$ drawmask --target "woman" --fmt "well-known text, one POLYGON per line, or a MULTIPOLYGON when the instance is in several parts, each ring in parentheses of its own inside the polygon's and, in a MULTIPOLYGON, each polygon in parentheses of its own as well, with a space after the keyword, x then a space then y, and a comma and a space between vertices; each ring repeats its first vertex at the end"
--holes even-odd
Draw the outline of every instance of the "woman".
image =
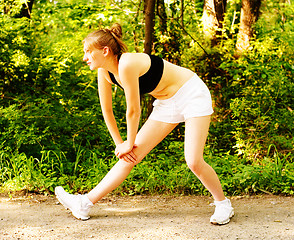
POLYGON ((88 219, 91 206, 122 183, 135 165, 141 162, 143 158, 181 122, 185 122, 185 158, 188 166, 210 192, 214 199, 215 211, 210 220, 214 224, 227 224, 234 213, 230 200, 225 197, 219 180, 214 170, 203 160, 203 153, 210 122, 210 116, 213 112, 210 92, 201 79, 192 71, 170 63, 158 57, 140 53, 126 53, 126 46, 121 40, 122 30, 119 24, 115 24, 109 29, 104 29, 96 31, 88 35, 83 42, 84 46, 84 59, 92 70, 98 69, 98 84, 99 96, 103 115, 107 126, 116 146, 115 154, 119 159, 115 165, 98 185, 86 195, 75 195, 69 194, 61 187, 56 187, 55 192, 58 199, 66 208, 70 209, 76 218, 84 220, 88 219), (127 127, 127 138, 124 142, 118 130, 112 108, 112 84, 118 84, 125 92, 127 109, 126 113, 127 127), (156 98, 153 110, 149 118, 138 132, 140 113, 140 94, 148 93, 156 98))

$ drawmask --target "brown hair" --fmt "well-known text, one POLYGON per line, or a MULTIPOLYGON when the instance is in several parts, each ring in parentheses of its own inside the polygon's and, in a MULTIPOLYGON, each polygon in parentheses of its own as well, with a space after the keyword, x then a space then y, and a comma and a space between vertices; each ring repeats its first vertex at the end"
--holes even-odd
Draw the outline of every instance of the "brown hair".
POLYGON ((94 48, 101 49, 105 47, 106 46, 110 48, 114 55, 118 55, 123 53, 127 51, 127 47, 126 46, 122 40, 122 29, 119 23, 114 23, 110 29, 104 28, 106 29, 97 30, 91 33, 83 40, 83 44, 87 44, 89 48, 94 48))

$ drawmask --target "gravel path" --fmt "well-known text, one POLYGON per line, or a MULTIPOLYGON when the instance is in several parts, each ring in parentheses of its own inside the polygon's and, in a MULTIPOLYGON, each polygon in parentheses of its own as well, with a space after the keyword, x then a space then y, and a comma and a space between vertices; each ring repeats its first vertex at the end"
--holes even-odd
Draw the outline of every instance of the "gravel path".
POLYGON ((138 239, 142 240, 147 239, 226 239, 248 239, 294 240, 294 197, 287 197, 267 195, 251 197, 232 197, 231 200, 236 213, 229 224, 221 226, 216 226, 209 223, 210 216, 213 212, 214 208, 208 204, 212 202, 211 197, 193 196, 157 196, 109 197, 104 199, 92 208, 90 221, 83 221, 77 220, 57 202, 54 196, 32 195, 10 197, 0 194, 0 239, 22 239, 26 240, 35 239, 71 239, 138 239))

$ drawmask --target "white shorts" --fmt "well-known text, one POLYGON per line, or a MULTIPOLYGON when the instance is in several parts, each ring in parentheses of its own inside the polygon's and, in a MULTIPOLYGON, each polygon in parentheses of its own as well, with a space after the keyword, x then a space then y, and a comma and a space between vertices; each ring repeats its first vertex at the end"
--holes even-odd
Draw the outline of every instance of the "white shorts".
POLYGON ((213 112, 211 95, 208 88, 202 80, 195 74, 192 78, 185 83, 171 98, 163 100, 156 99, 153 104, 153 109, 151 114, 149 117, 150 119, 169 123, 178 123, 183 122, 189 118, 205 116, 211 115, 213 112))

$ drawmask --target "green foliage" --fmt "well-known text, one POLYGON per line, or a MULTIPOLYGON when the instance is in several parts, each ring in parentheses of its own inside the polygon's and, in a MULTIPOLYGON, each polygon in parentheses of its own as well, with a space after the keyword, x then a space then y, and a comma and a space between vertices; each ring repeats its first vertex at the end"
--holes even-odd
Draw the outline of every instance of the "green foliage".
MULTIPOLYGON (((245 153, 251 156, 258 154, 265 155, 269 145, 275 145, 280 152, 285 153, 293 151, 294 147, 293 132, 294 132, 293 117, 293 101, 294 89, 293 74, 294 70, 293 66, 293 47, 294 41, 293 37, 289 38, 289 34, 283 31, 274 31, 272 28, 271 35, 260 33, 258 40, 252 42, 251 50, 237 61, 231 62, 223 61, 220 68, 230 74, 230 85, 231 98, 229 101, 232 114, 233 124, 235 128, 234 134, 236 141, 236 147, 240 153, 245 153)), ((266 19, 260 18, 260 25, 263 21, 263 26, 256 26, 258 33, 260 29, 265 30, 269 24, 265 24, 266 19)), ((290 23, 293 21, 293 15, 288 15, 290 23)))
MULTIPOLYGON (((65 154, 52 151, 42 151, 42 155, 39 159, 31 157, 27 157, 24 153, 11 153, 0 151, 0 164, 1 182, 0 189, 12 191, 25 189, 29 191, 36 191, 45 193, 49 193, 53 191, 55 186, 60 185, 64 186, 69 192, 83 192, 93 188, 106 174, 112 166, 116 163, 117 159, 103 152, 98 152, 97 150, 87 151, 78 148, 75 154, 75 160, 69 168, 71 172, 65 172, 69 162, 65 154)), ((154 149, 146 158, 142 163, 136 166, 123 184, 114 191, 115 194, 125 195, 144 194, 197 194, 208 195, 209 193, 195 176, 188 168, 185 162, 182 149, 183 147, 183 142, 174 142, 170 145, 168 140, 164 140, 159 149, 154 149)), ((294 163, 289 161, 290 153, 286 156, 280 155, 275 148, 275 152, 273 160, 267 156, 257 162, 250 163, 247 158, 241 158, 227 154, 216 156, 208 154, 205 159, 216 171, 220 177, 223 188, 226 194, 231 195, 266 193, 294 195, 294 179, 293 175, 294 163)))
POLYGON ((32 20, 10 18, 4 15, 1 29, 3 29, 1 50, 5 53, 1 55, 1 76, 3 76, 0 87, 2 97, 0 101, 2 106, 9 106, 0 110, 1 142, 5 142, 4 147, 18 151, 24 152, 30 156, 39 156, 42 149, 61 149, 69 155, 73 154, 75 146, 82 145, 87 148, 97 148, 103 151, 110 145, 110 139, 104 124, 98 104, 95 74, 90 72, 87 67, 82 65, 82 40, 89 31, 88 26, 90 20, 108 25, 113 19, 112 14, 118 15, 118 8, 107 11, 103 14, 96 11, 99 6, 71 5, 64 3, 48 3, 36 5, 32 20), (85 14, 87 9, 91 12, 85 14))
POLYGON ((252 162, 246 158, 240 158, 235 156, 225 155, 215 158, 211 164, 219 175, 225 192, 232 195, 247 194, 265 193, 278 194, 293 194, 294 187, 293 183, 293 161, 292 163, 288 161, 292 154, 289 154, 281 158, 277 151, 275 151, 274 158, 267 156, 258 161, 252 162), (227 172, 223 170, 227 168, 227 172))

